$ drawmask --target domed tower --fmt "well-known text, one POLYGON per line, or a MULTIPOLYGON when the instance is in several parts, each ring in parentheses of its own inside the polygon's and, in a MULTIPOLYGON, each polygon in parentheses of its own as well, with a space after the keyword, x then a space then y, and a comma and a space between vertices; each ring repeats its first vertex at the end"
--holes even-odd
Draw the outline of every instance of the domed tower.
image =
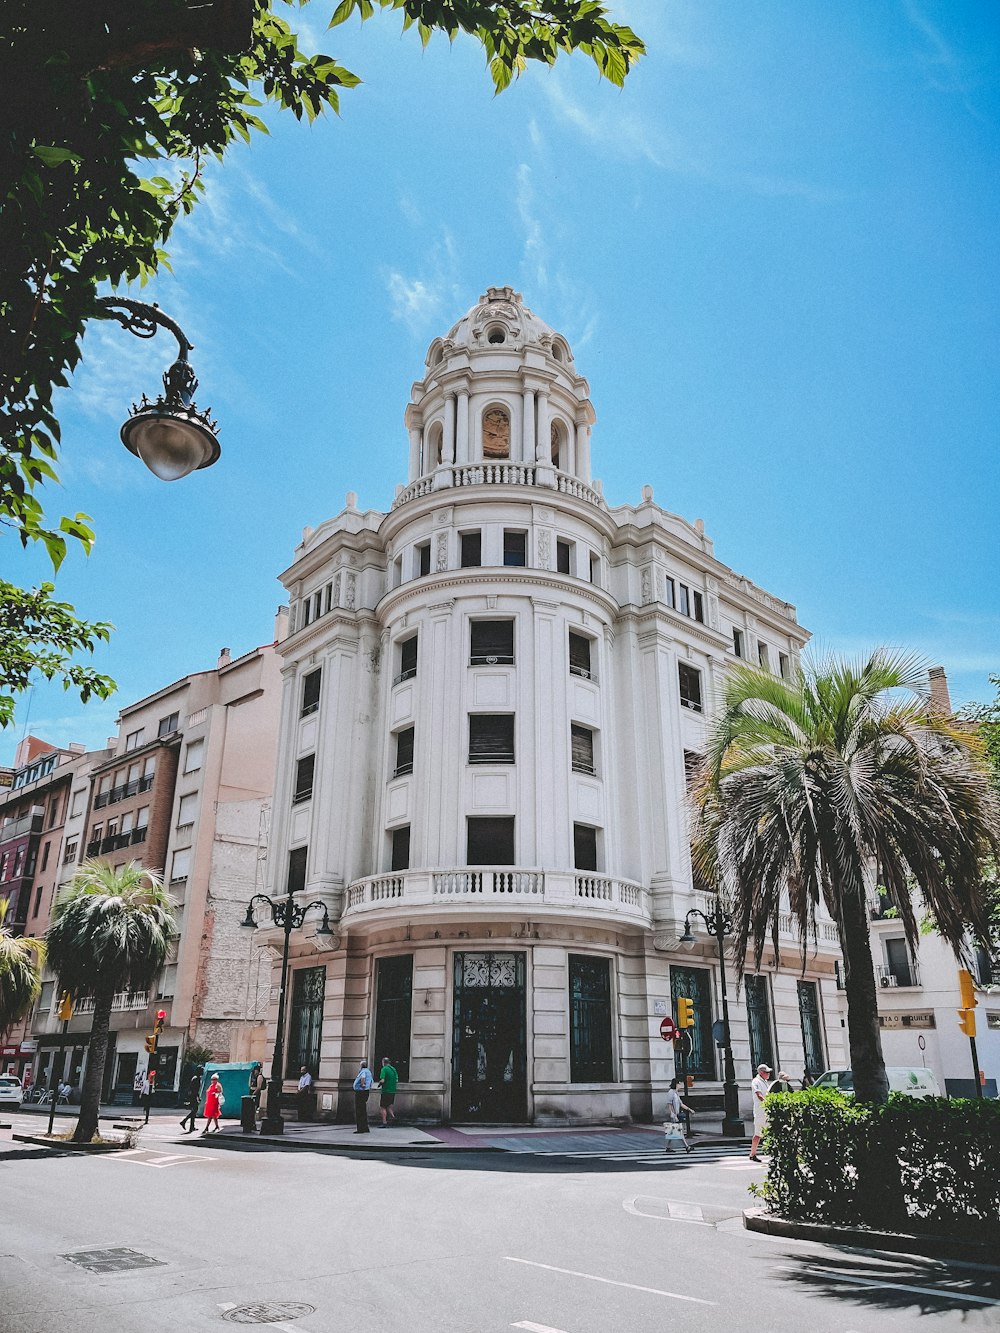
MULTIPOLYGON (((434 341, 406 409, 410 471, 388 514, 359 511, 353 494, 341 515, 306 533, 284 580, 292 602, 281 743, 268 871, 271 893, 304 893, 325 903, 336 935, 329 942, 309 925, 292 937, 292 977, 282 1021, 288 1072, 310 1063, 328 1114, 344 1112, 358 1058, 391 1056, 400 1073, 400 1102, 407 1115, 428 1120, 524 1122, 627 1120, 660 1115, 675 1057, 658 1028, 681 994, 696 1003, 690 1067, 717 1100, 722 1078, 711 1033, 718 1006, 718 956, 710 939, 693 956, 677 950, 687 913, 713 905, 692 879, 685 808, 686 776, 704 745, 704 718, 729 659, 748 657, 791 672, 806 637, 790 608, 718 563, 703 529, 657 507, 647 486, 641 505, 609 509, 591 476, 590 433, 595 416, 569 345, 505 287, 491 288, 446 337, 434 341)), ((743 1065, 771 1054, 776 1022, 769 981, 764 1013, 734 1024, 734 1052, 743 1065)), ((820 958, 815 978, 819 1051, 825 1050, 820 984, 833 985, 832 961, 820 958)))

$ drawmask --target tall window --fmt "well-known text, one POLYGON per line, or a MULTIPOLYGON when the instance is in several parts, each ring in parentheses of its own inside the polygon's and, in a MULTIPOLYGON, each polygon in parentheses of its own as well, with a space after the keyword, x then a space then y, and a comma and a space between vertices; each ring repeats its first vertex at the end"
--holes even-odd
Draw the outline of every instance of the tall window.
POLYGON ((313 793, 315 762, 315 753, 301 758, 297 761, 293 799, 293 803, 298 803, 310 799, 313 793))
POLYGON ((670 971, 672 1001, 674 1015, 677 1010, 676 1001, 679 996, 685 996, 693 1000, 694 1026, 688 1030, 691 1037, 692 1048, 686 1064, 687 1072, 709 1078, 716 1077, 716 1070, 712 1034, 712 1011, 710 971, 700 968, 671 966, 670 971))
POLYGON ((387 1056, 398 1072, 401 1082, 409 1079, 410 1038, 412 1013, 412 988, 413 954, 379 958, 377 965, 376 1006, 374 1067, 377 1072, 381 1060, 387 1056))
POLYGON ((570 630, 569 637, 569 666, 571 674, 587 678, 592 677, 591 652, 591 639, 570 630))
POLYGON ((796 984, 803 1041, 805 1071, 813 1075, 823 1072, 825 1067, 818 995, 816 982, 798 980, 796 984))
POLYGON ((410 826, 406 825, 392 830, 391 835, 391 860, 390 871, 395 872, 408 869, 410 864, 410 826))
POLYGON ((504 566, 521 567, 526 566, 526 546, 527 536, 525 532, 504 530, 503 562, 504 566))
MULTIPOLYGON (((204 739, 200 738, 189 743, 186 750, 184 772, 188 773, 196 771, 202 767, 204 748, 204 739)), ((129 774, 129 786, 131 784, 132 771, 130 767, 129 774)))
POLYGON ((418 576, 424 576, 429 575, 431 567, 431 545, 429 541, 417 546, 417 570, 418 576))
POLYGON ((556 560, 557 572, 569 575, 571 571, 571 544, 567 541, 561 540, 557 540, 556 545, 556 560))
POLYGON ((690 593, 689 588, 685 585, 679 582, 678 587, 678 605, 677 609, 684 615, 690 615, 690 593))
POLYGON ((779 652, 778 656, 779 668, 779 674, 783 679, 788 680, 791 678, 791 670, 790 659, 787 654, 779 652))
POLYGON ((399 644, 399 670, 393 684, 397 684, 415 677, 417 672, 418 636, 414 635, 399 644))
POLYGON ((591 871, 597 871, 597 829, 591 826, 574 823, 573 829, 574 845, 574 866, 576 870, 591 871))
POLYGON ((745 648, 744 633, 740 628, 733 627, 732 633, 733 637, 733 647, 734 655, 738 658, 745 658, 745 648))
POLYGON ((514 714, 472 714, 469 718, 469 764, 511 764, 515 763, 514 738, 514 714))
MULTIPOLYGON (((193 824, 196 816, 199 798, 198 793, 189 793, 181 796, 178 805, 177 824, 178 828, 193 824)), ((111 826, 109 822, 108 829, 110 834, 111 826)))
POLYGON ((514 664, 514 620, 477 620, 471 622, 470 655, 470 665, 514 664))
POLYGON ((762 641, 758 641, 758 658, 760 667, 765 670, 770 670, 769 657, 767 645, 762 641))
POLYGON ((467 865, 472 866, 480 865, 511 866, 515 864, 514 832, 514 818, 477 818, 469 817, 467 823, 467 865))
POLYGON ((460 534, 460 561, 461 567, 477 567, 482 564, 481 553, 481 531, 465 532, 460 534))
POLYGON ((766 1063, 773 1068, 775 1060, 773 1045, 771 1019, 767 977, 763 975, 745 975, 743 980, 746 1002, 750 1044, 750 1068, 755 1070, 760 1063, 766 1063))
POLYGON ((173 853, 170 878, 171 882, 187 880, 189 874, 191 854, 191 848, 182 848, 173 853))
POLYGON ((393 776, 397 777, 413 773, 414 741, 415 729, 411 727, 396 733, 396 754, 395 767, 393 776))
POLYGON ((571 1039, 570 1077, 572 1082, 609 1082, 614 1080, 613 1065, 610 969, 610 959, 569 954, 570 1019, 571 1039))
POLYGON ((175 712, 170 715, 160 720, 158 726, 158 736, 161 738, 172 733, 177 730, 179 721, 179 714, 175 712))
POLYGON ((296 893, 301 891, 305 886, 306 871, 308 848, 304 846, 290 850, 288 861, 288 879, 287 888, 289 893, 296 893))
POLYGON ((664 598, 666 605, 670 608, 675 608, 675 584, 673 578, 667 577, 664 580, 664 598))
POLYGON ((297 1076, 301 1066, 305 1065, 316 1076, 319 1066, 326 969, 323 965, 319 967, 296 969, 293 975, 292 995, 285 1076, 290 1078, 297 1076))
POLYGON ((126 735, 125 746, 126 751, 130 751, 138 747, 142 740, 144 729, 141 728, 126 735))
POLYGON ((703 594, 695 589, 692 595, 692 610, 693 618, 699 622, 704 622, 704 601, 703 594))
POLYGON ((302 695, 301 716, 305 716, 317 711, 319 706, 322 669, 317 669, 306 674, 303 679, 302 695))
POLYGON ((573 771, 591 774, 595 774, 594 734, 591 729, 575 724, 571 724, 571 766, 573 771))
POLYGON ((701 674, 697 669, 682 661, 678 666, 680 701, 682 706, 698 713, 703 711, 701 684, 701 674))

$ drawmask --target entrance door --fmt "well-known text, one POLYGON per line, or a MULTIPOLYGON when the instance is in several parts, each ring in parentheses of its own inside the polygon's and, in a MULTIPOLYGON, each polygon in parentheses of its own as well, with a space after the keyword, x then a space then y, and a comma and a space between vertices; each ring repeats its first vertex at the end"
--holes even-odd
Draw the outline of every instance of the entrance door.
POLYGON ((452 1120, 507 1123, 527 1120, 525 1016, 525 955, 521 953, 464 953, 455 955, 452 1084, 452 1120))

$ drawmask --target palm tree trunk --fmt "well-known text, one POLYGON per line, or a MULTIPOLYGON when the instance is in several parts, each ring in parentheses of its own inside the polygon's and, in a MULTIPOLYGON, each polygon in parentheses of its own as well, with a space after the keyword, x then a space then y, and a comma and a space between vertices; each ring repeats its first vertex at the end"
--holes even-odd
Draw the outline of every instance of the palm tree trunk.
POLYGON ((863 893, 847 893, 842 897, 840 941, 845 963, 845 985, 848 1007, 848 1027, 850 1063, 853 1074, 855 1096, 858 1101, 884 1103, 888 1095, 888 1084, 881 1047, 877 1002, 867 909, 863 893))
POLYGON ((80 1115, 73 1137, 73 1142, 90 1143, 98 1129, 100 1100, 107 1049, 114 989, 95 994, 92 1028, 88 1052, 87 1067, 81 1095, 80 1115))

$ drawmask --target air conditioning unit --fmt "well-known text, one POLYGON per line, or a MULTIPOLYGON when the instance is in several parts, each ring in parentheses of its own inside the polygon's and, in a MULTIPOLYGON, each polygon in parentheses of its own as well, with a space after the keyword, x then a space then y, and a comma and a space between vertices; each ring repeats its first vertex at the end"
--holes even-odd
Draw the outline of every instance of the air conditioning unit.
POLYGON ((881 978, 881 985, 887 987, 898 987, 899 981, 897 977, 893 974, 884 974, 881 978))

